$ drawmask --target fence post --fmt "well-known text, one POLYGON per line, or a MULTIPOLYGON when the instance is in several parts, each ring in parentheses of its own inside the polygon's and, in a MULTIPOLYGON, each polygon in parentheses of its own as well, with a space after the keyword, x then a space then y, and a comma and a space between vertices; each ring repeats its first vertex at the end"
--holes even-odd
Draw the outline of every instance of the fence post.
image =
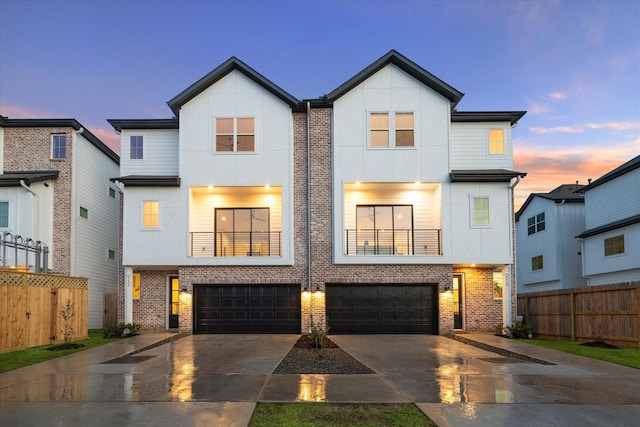
POLYGON ((531 322, 530 315, 530 297, 528 296, 526 296, 525 303, 525 316, 526 324, 530 326, 533 326, 531 322))
POLYGON ((571 333, 571 341, 575 341, 576 337, 575 328, 576 328, 575 321, 576 321, 575 314, 575 296, 574 292, 571 292, 570 295, 571 300, 570 301, 570 311, 571 333))

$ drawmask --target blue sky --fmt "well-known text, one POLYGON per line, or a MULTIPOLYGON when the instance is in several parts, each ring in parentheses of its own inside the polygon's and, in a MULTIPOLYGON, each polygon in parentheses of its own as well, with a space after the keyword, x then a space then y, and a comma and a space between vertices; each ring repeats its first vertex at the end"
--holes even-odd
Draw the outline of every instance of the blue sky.
POLYGON ((236 56, 298 99, 315 98, 329 92, 393 48, 465 94, 457 109, 462 111, 485 110, 528 110, 514 131, 515 169, 529 173, 517 188, 518 205, 531 192, 546 192, 558 185, 598 177, 640 153, 640 0, 560 1, 547 0, 531 1, 427 1, 266 1, 48 0, 0 0, 0 114, 14 118, 26 117, 75 118, 113 147, 119 139, 106 122, 106 118, 164 118, 172 116, 166 102, 231 56, 236 56))

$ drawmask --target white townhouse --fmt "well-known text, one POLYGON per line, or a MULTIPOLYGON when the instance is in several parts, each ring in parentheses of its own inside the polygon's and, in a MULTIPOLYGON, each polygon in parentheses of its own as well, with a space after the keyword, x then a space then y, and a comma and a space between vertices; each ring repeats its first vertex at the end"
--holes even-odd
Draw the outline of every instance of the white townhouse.
POLYGON ((327 324, 333 333, 451 333, 454 329, 491 331, 509 324, 515 316, 513 188, 526 173, 513 171, 512 131, 524 111, 464 112, 455 109, 463 94, 431 74, 393 49, 326 96, 299 101, 234 56, 169 101, 174 119, 114 119, 109 121, 121 137, 121 173, 115 180, 123 191, 123 276, 121 304, 123 320, 154 329, 176 329, 198 333, 301 333, 314 324, 327 324))
POLYGON ((585 185, 576 184, 563 184, 547 193, 531 193, 516 215, 516 242, 517 290, 518 294, 558 289, 574 288, 586 286, 586 281, 582 275, 582 267, 581 244, 574 236, 585 230, 585 217, 584 196, 580 191, 585 185))
POLYGON ((580 190, 584 193, 585 205, 585 230, 577 236, 582 246, 582 270, 588 286, 640 281, 640 156, 637 156, 592 182, 580 190))
MULTIPOLYGON (((75 119, 11 119, 0 115, 0 235, 5 242, 23 243, 34 249, 49 250, 47 272, 88 278, 88 328, 102 328, 105 311, 105 300, 110 298, 115 302, 118 289, 119 223, 120 193, 109 179, 119 172, 119 157, 100 140, 75 119)), ((41 272, 45 267, 42 260, 37 264, 35 252, 15 251, 7 246, 0 256, 3 268, 41 272)))

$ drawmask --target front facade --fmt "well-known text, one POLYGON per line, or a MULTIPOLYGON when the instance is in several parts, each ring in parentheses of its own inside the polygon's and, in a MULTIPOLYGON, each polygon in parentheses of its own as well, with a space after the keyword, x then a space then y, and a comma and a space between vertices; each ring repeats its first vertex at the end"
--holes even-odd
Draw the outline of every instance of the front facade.
POLYGON ((581 243, 583 260, 583 272, 589 286, 640 281, 640 155, 629 161, 587 185, 582 190, 585 200, 585 230, 577 236, 581 243))
POLYGON ((514 315, 513 188, 523 173, 513 172, 511 130, 525 112, 458 112, 455 108, 462 94, 393 50, 323 98, 299 101, 236 58, 230 59, 168 102, 176 118, 163 120, 109 120, 121 137, 121 174, 114 180, 123 191, 123 272, 120 302, 124 321, 138 323, 149 329, 176 329, 198 333, 301 333, 316 325, 327 325, 333 333, 451 333, 454 329, 488 331, 508 325, 514 315))
POLYGON ((34 250, 29 252, 8 250, 1 254, 3 267, 25 271, 41 271, 46 267, 35 260, 35 248, 49 250, 47 272, 88 278, 89 297, 88 328, 103 328, 104 300, 106 294, 116 295, 118 284, 118 255, 119 247, 118 230, 120 195, 116 187, 108 180, 119 172, 119 158, 115 153, 74 119, 12 119, 0 116, 0 232, 6 242, 27 242, 34 250))
POLYGON ((561 185, 547 193, 532 193, 527 199, 515 216, 516 220, 517 265, 517 294, 558 289, 565 289, 586 286, 582 273, 581 243, 574 237, 585 229, 585 212, 584 197, 580 191, 584 186, 576 183, 561 185))

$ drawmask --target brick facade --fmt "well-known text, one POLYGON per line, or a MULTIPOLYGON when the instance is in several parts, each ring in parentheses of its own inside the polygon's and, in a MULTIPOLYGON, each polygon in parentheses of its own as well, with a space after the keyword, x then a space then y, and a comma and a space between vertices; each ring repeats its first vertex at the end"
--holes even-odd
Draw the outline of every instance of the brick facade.
POLYGON ((54 184, 54 204, 56 214, 53 219, 53 242, 43 242, 50 247, 50 271, 68 276, 71 272, 71 238, 73 159, 73 144, 74 128, 56 128, 21 127, 13 128, 4 128, 4 172, 27 171, 59 171, 59 175, 54 184), (51 159, 51 143, 53 134, 66 134, 66 159, 51 159))
MULTIPOLYGON (((181 294, 179 325, 180 331, 192 331, 193 323, 193 286, 200 284, 299 284, 301 291, 308 285, 307 227, 311 227, 311 272, 310 291, 319 289, 323 292, 302 293, 301 333, 308 332, 312 322, 326 326, 324 293, 327 283, 349 283, 372 284, 397 283, 436 284, 438 290, 439 334, 453 333, 453 309, 451 293, 444 290, 451 287, 453 272, 464 276, 464 328, 470 331, 495 331, 502 323, 502 300, 493 298, 493 268, 472 268, 458 269, 451 265, 397 265, 336 265, 332 260, 333 217, 331 128, 332 108, 312 108, 310 114, 310 181, 311 195, 310 224, 307 215, 307 113, 293 113, 294 147, 293 211, 294 265, 290 266, 195 267, 182 266, 176 271, 141 271, 141 298, 133 303, 133 321, 146 329, 162 330, 166 328, 168 276, 178 274, 181 288, 186 288, 187 294, 181 294)), ((512 312, 515 316, 516 292, 512 292, 512 312)), ((514 291, 514 271, 507 275, 514 291)), ((121 309, 124 300, 120 298, 121 309)))

